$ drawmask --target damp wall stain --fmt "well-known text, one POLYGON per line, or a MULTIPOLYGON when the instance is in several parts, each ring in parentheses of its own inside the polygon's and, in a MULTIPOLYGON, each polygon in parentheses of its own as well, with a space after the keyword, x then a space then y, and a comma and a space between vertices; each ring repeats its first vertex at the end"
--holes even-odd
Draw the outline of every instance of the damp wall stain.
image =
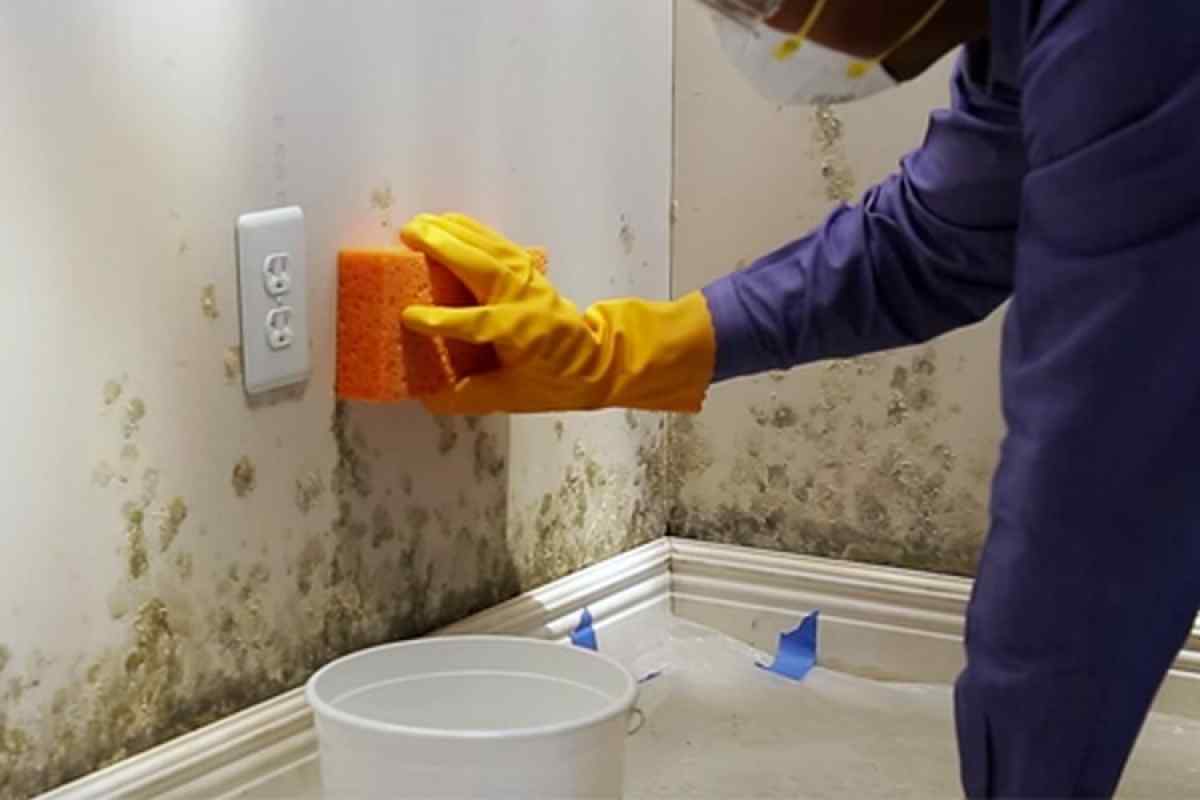
POLYGON ((739 397, 748 399, 739 416, 733 404, 696 419, 677 419, 672 429, 672 462, 679 500, 672 513, 670 533, 703 540, 968 576, 973 575, 986 528, 990 468, 965 468, 986 458, 994 443, 965 441, 954 420, 961 410, 944 399, 949 381, 936 346, 913 352, 826 363, 805 368, 800 381, 765 379, 738 387, 739 397))

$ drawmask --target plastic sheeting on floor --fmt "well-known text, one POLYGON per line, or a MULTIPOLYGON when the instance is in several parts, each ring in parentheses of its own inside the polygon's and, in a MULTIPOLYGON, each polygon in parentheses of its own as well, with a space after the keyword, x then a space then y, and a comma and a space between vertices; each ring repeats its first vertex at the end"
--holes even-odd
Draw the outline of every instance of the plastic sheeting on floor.
MULTIPOLYGON (((662 671, 659 676, 643 685, 639 705, 646 717, 641 730, 629 740, 627 794, 630 800, 657 798, 960 798, 950 687, 883 683, 815 668, 803 682, 790 681, 754 666, 769 657, 738 641, 699 625, 668 619, 658 631, 637 631, 639 655, 630 657, 631 641, 620 642, 615 655, 640 677, 662 671)), ((1147 726, 1119 796, 1158 799, 1200 797, 1200 722, 1155 716, 1147 726)))

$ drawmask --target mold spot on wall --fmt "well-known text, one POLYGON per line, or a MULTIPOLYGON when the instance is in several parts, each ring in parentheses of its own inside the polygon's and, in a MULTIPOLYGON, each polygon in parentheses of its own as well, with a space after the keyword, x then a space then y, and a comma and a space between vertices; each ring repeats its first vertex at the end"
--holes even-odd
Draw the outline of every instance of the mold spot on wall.
POLYGON ((174 497, 161 515, 160 526, 160 552, 166 552, 174 542, 188 516, 188 507, 182 497, 174 497))
POLYGON ((554 429, 555 436, 558 441, 562 441, 565 433, 565 426, 562 420, 555 420, 554 429))
POLYGON ((131 442, 124 445, 121 450, 120 457, 123 467, 130 468, 140 459, 140 451, 136 444, 131 442))
POLYGON ((386 228, 391 226, 391 210, 394 205, 394 195, 390 183, 385 183, 383 186, 373 189, 370 194, 370 207, 380 214, 380 226, 386 228))
POLYGON ((106 461, 101 461, 93 468, 92 479, 92 483, 97 486, 104 488, 109 486, 116 475, 114 468, 106 461))
POLYGON ((337 448, 338 459, 333 472, 332 489, 337 496, 344 496, 348 491, 362 498, 368 498, 372 491, 370 464, 362 455, 352 439, 349 429, 348 406, 344 401, 338 401, 335 406, 331 428, 337 448))
POLYGON ((704 474, 714 463, 714 457, 711 447, 699 428, 695 416, 679 414, 671 417, 669 432, 669 466, 672 497, 677 496, 684 481, 704 474))
POLYGON ((672 519, 672 532, 702 539, 971 576, 987 522, 986 504, 987 482, 968 470, 955 470, 959 460, 949 443, 937 437, 939 423, 948 418, 942 404, 936 348, 928 347, 910 356, 870 357, 809 368, 806 378, 816 377, 817 391, 805 390, 811 399, 805 409, 779 414, 786 407, 772 394, 768 403, 750 405, 750 423, 737 427, 735 452, 720 475, 704 477, 713 466, 692 456, 698 448, 703 452, 705 435, 686 425, 675 425, 671 453, 682 483, 681 502, 672 519), (720 488, 689 488, 709 485, 715 480, 720 488))
POLYGON ((372 547, 376 549, 397 538, 397 530, 390 513, 385 506, 379 505, 375 509, 372 515, 372 547))
POLYGON ((241 348, 236 346, 230 346, 225 349, 223 356, 224 375, 226 383, 232 384, 239 381, 242 373, 241 348))
POLYGON ((147 408, 145 403, 140 397, 132 397, 126 405, 123 431, 126 438, 131 438, 138 432, 141 423, 144 419, 147 412, 147 408))
POLYGON ((215 284, 209 284, 203 287, 201 294, 201 309, 202 313, 206 319, 213 320, 219 319, 220 314, 217 304, 215 284))
POLYGON ((107 380, 103 387, 102 394, 103 402, 106 407, 111 407, 118 401, 123 391, 123 387, 122 383, 115 380, 107 380))
POLYGON ((302 596, 307 596, 311 591, 313 587, 314 576, 326 559, 326 553, 320 537, 312 537, 306 542, 296 566, 297 586, 302 596))
POLYGON ((125 521, 127 568, 129 578, 135 580, 142 578, 147 572, 149 565, 149 561, 144 528, 145 512, 142 508, 131 502, 126 504, 123 510, 125 521))
POLYGON ((495 435, 487 431, 480 431, 475 434, 474 449, 474 472, 477 480, 483 480, 486 476, 495 479, 502 475, 506 466, 506 458, 501 452, 499 444, 495 435))
POLYGON ((508 540, 512 551, 521 591, 540 586, 606 556, 627 550, 662 534, 666 530, 669 496, 665 424, 653 425, 648 422, 655 417, 662 423, 662 415, 635 415, 639 429, 637 459, 634 465, 608 466, 601 462, 582 441, 575 444, 572 458, 554 489, 544 493, 537 501, 513 513, 508 540))
POLYGON ((11 651, 6 645, 0 644, 0 674, 3 674, 7 667, 11 659, 11 651))
POLYGON ((843 124, 832 105, 818 105, 814 110, 814 139, 820 166, 820 172, 825 186, 827 199, 836 202, 850 202, 855 192, 855 179, 853 170, 846 155, 842 141, 843 135, 843 124))
POLYGON ((631 225, 627 220, 623 213, 620 218, 620 222, 619 239, 623 250, 626 255, 632 255, 636 242, 636 235, 631 225))
POLYGON ((318 505, 325 490, 324 483, 319 473, 313 471, 297 479, 295 483, 295 502, 297 507, 302 513, 307 514, 318 505))
POLYGON ((231 483, 237 496, 243 498, 248 496, 256 489, 256 467, 248 456, 244 456, 235 463, 231 475, 231 483))
POLYGON ((437 447, 439 453, 444 455, 453 450, 457 443, 459 435, 452 418, 439 416, 434 419, 439 432, 437 447))
POLYGON ((778 403, 773 396, 772 404, 768 407, 753 405, 750 410, 756 424, 760 427, 769 427, 781 430, 797 427, 799 421, 798 414, 792 406, 778 403))
POLYGON ((194 572, 194 560, 192 553, 183 552, 176 555, 174 562, 176 573, 182 581, 186 581, 190 580, 194 572))

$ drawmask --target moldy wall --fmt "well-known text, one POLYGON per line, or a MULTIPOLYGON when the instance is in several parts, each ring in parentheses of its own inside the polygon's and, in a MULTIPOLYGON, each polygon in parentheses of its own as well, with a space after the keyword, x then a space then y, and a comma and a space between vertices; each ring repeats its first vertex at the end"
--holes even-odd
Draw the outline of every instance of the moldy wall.
MULTIPOLYGON (((673 425, 673 470, 680 494, 671 532, 685 536, 807 554, 971 575, 985 529, 990 479, 1002 430, 997 386, 999 319, 912 350, 805 367, 784 375, 763 375, 713 389, 703 415, 673 425)), ((697 2, 677 5, 676 44, 676 136, 673 289, 679 295, 743 265, 816 227, 836 202, 851 202, 895 167, 900 157, 920 144, 929 110, 947 104, 950 59, 914 84, 865 102, 832 109, 780 108, 761 100, 723 58, 707 14, 697 2)))
POLYGON ((7 454, 0 472, 0 797, 26 797, 287 689, 338 654, 393 638, 416 635, 662 533, 667 515, 662 419, 642 413, 436 422, 417 407, 374 408, 341 406, 331 397, 336 249, 392 241, 398 225, 418 210, 471 211, 526 242, 549 246, 556 282, 580 304, 617 293, 666 297, 670 174, 671 6, 643 0, 460 0, 446 3, 211 1, 207 3, 71 1, 0 5, 0 317, 6 393, 0 427, 7 454), (306 210, 314 371, 308 386, 249 404, 240 389, 233 225, 241 212, 294 203, 306 210))

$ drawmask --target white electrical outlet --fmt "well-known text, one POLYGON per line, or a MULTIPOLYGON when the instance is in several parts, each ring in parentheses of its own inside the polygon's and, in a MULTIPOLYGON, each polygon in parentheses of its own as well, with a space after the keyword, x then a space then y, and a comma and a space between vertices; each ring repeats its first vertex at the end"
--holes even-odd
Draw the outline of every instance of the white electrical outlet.
POLYGON ((248 394, 258 394, 305 381, 311 372, 308 333, 307 266, 303 211, 296 206, 241 215, 237 223, 237 239, 244 385, 248 394))

